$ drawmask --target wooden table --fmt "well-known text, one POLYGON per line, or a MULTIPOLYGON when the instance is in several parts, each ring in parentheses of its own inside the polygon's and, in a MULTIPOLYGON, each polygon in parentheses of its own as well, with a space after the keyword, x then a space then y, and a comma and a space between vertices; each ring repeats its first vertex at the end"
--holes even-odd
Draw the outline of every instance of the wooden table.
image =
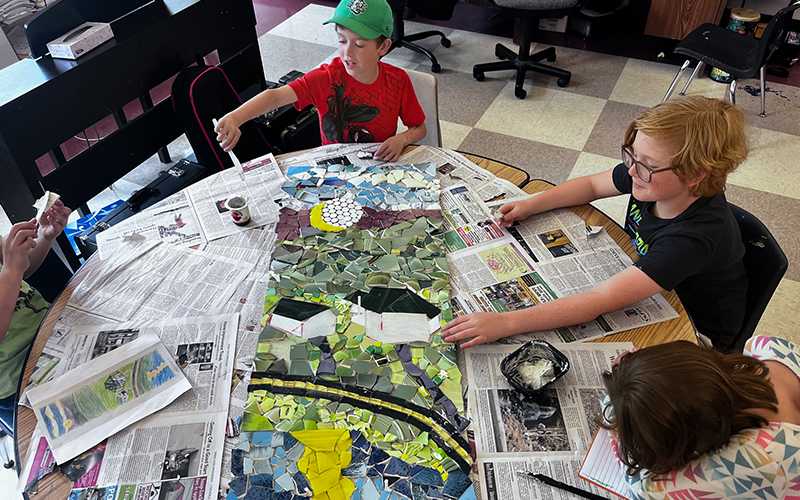
MULTIPOLYGON (((620 342, 631 341, 638 348, 679 340, 686 340, 697 343, 696 336, 690 320, 674 290, 670 292, 663 292, 663 295, 680 316, 671 320, 613 334, 591 341, 592 342, 620 342)), ((637 257, 632 241, 623 228, 603 213, 589 205, 577 206, 570 209, 583 218, 588 225, 603 226, 614 239, 619 246, 635 261, 637 257)), ((554 186, 550 183, 540 180, 533 180, 522 189, 531 194, 548 190, 554 186)))
MULTIPOLYGON (((598 341, 611 342, 631 341, 639 348, 658 343, 681 339, 694 341, 695 337, 687 315, 675 293, 666 294, 670 304, 681 314, 679 318, 651 326, 623 332, 605 337, 598 341)), ((99 262, 97 258, 90 258, 75 275, 51 307, 40 328, 29 355, 23 375, 20 392, 25 388, 37 361, 59 317, 63 311, 73 291, 93 267, 99 262)), ((24 465, 32 433, 36 425, 36 419, 33 411, 26 407, 18 406, 15 424, 15 442, 18 467, 24 465)), ((631 256, 635 255, 632 243, 622 228, 599 211, 587 205, 572 209, 591 225, 603 225, 622 248, 631 256)), ((464 154, 467 158, 498 176, 516 184, 523 183, 527 178, 527 174, 520 169, 476 155, 464 154)), ((39 480, 39 492, 36 498, 53 499, 67 499, 71 486, 70 481, 61 474, 53 473, 39 480)), ((528 194, 552 188, 552 184, 542 181, 532 181, 523 188, 528 194)))

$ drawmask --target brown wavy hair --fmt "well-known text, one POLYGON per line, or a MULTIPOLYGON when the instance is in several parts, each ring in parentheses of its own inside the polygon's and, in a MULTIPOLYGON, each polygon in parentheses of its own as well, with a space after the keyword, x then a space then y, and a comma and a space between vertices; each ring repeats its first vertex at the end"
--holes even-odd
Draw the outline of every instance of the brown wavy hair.
POLYGON ((744 115, 737 107, 725 101, 699 96, 681 96, 646 110, 628 126, 624 136, 624 146, 631 147, 639 130, 652 137, 658 137, 674 147, 677 152, 669 166, 677 166, 674 173, 685 182, 692 181, 705 172, 705 177, 696 185, 689 187, 690 192, 697 196, 712 196, 724 190, 727 178, 747 157, 749 148, 744 126, 744 115))
POLYGON ((698 456, 724 446, 733 434, 745 429, 766 425, 766 419, 746 411, 757 407, 777 412, 777 399, 772 384, 766 379, 770 369, 761 361, 741 354, 724 354, 682 340, 650 347, 626 354, 610 371, 603 374, 603 380, 614 408, 614 415, 602 426, 617 433, 618 455, 630 476, 645 468, 650 478, 679 469, 698 456))

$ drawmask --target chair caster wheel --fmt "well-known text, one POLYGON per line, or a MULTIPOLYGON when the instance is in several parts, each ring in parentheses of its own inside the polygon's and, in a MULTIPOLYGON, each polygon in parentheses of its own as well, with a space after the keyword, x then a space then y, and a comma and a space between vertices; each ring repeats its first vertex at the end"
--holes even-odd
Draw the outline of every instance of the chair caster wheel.
POLYGON ((559 78, 557 81, 557 85, 560 87, 565 87, 569 84, 570 80, 570 78, 559 78))
POLYGON ((451 46, 451 42, 450 40, 446 38, 442 38, 441 41, 441 45, 446 48, 448 48, 451 46))
POLYGON ((485 75, 483 72, 479 71, 473 70, 473 77, 478 81, 484 81, 485 77, 485 75))
POLYGON ((515 96, 519 99, 525 99, 527 93, 524 89, 520 88, 515 88, 515 96))
POLYGON ((14 468, 15 464, 13 460, 8 461, 10 462, 4 464, 4 468, 6 469, 10 469, 14 468))
POLYGON ((431 69, 432 72, 435 73, 440 73, 441 69, 441 68, 440 64, 436 63, 437 64, 432 64, 431 69))

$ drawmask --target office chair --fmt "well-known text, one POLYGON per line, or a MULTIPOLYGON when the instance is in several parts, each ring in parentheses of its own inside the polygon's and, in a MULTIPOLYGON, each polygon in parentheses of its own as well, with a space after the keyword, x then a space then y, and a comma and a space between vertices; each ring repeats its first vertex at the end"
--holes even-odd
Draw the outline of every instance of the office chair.
POLYGON ((679 80, 694 58, 697 64, 680 94, 683 95, 696 75, 700 72, 704 63, 716 67, 732 75, 734 79, 730 82, 729 91, 730 102, 735 104, 735 91, 737 79, 753 77, 756 73, 760 73, 761 97, 761 117, 765 117, 765 66, 768 60, 783 42, 794 11, 800 8, 800 0, 778 11, 769 23, 760 39, 752 38, 710 23, 702 24, 683 39, 674 49, 674 53, 685 55, 689 57, 683 64, 676 75, 663 100, 666 101, 672 94, 679 80))
POLYGON ((762 315, 788 267, 788 261, 784 253, 767 228, 759 219, 743 209, 733 204, 729 204, 739 226, 746 251, 743 259, 748 279, 748 284, 744 322, 731 347, 732 352, 742 352, 744 345, 754 332, 762 315))
POLYGON ((412 70, 405 70, 409 77, 413 86, 416 95, 422 109, 425 114, 425 124, 427 132, 426 136, 418 143, 421 145, 425 145, 437 147, 442 147, 441 136, 441 130, 438 115, 438 80, 434 75, 412 70))
POLYGON ((549 18, 561 18, 568 15, 577 7, 579 0, 492 0, 502 10, 507 10, 516 17, 521 19, 523 23, 518 54, 501 44, 497 44, 495 48, 495 55, 503 61, 478 64, 473 67, 473 77, 478 81, 483 81, 485 77, 485 72, 514 69, 516 73, 515 97, 523 100, 527 94, 523 87, 526 71, 532 71, 558 77, 557 83, 559 87, 567 86, 571 78, 570 72, 540 63, 544 58, 549 62, 555 61, 556 55, 554 46, 530 55, 531 38, 533 31, 538 29, 538 19, 549 18))
POLYGON ((446 48, 451 47, 451 42, 441 31, 435 30, 406 35, 404 31, 404 14, 407 8, 411 13, 418 13, 423 17, 434 19, 446 20, 451 18, 457 0, 446 0, 438 2, 430 2, 430 6, 423 2, 419 2, 412 0, 389 0, 393 15, 393 22, 392 45, 387 54, 396 48, 404 47, 424 55, 432 62, 431 71, 437 73, 441 72, 441 67, 433 53, 427 49, 412 42, 433 36, 439 36, 441 45, 446 48))

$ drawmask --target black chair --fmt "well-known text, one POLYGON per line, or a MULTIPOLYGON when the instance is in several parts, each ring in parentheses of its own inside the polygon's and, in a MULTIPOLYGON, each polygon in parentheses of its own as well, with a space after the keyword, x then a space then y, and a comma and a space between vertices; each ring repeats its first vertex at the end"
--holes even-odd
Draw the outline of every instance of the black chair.
POLYGON ((13 439, 14 435, 13 431, 14 409, 5 410, 7 409, 0 409, 0 459, 2 459, 4 468, 9 469, 14 467, 14 462, 5 446, 5 439, 7 435, 13 439))
POLYGON ((677 45, 673 52, 692 58, 686 60, 676 75, 663 100, 665 101, 670 97, 683 73, 688 67, 692 59, 697 60, 697 64, 680 94, 684 94, 694 77, 701 71, 703 64, 708 64, 732 75, 734 79, 730 82, 729 91, 730 102, 735 104, 735 91, 737 79, 753 77, 756 73, 760 73, 761 95, 761 117, 765 117, 765 66, 768 60, 783 42, 786 36, 788 23, 792 20, 792 13, 800 7, 800 0, 778 11, 769 23, 760 39, 752 38, 713 24, 703 24, 694 30, 677 45))
POLYGON ((439 36, 441 45, 446 48, 451 47, 451 42, 441 31, 433 30, 407 35, 404 31, 404 16, 407 11, 410 18, 417 14, 426 18, 442 20, 448 20, 452 15, 457 0, 442 0, 437 2, 409 0, 389 0, 393 15, 393 22, 392 45, 389 52, 399 47, 404 47, 424 55, 432 62, 431 71, 437 73, 441 72, 441 67, 433 53, 427 49, 413 42, 433 36, 439 36))
POLYGON ((485 72, 514 69, 516 73, 515 97, 523 100, 527 94, 523 87, 526 71, 533 71, 557 77, 557 83, 559 87, 567 86, 571 78, 571 72, 540 63, 544 59, 551 63, 557 58, 554 46, 530 55, 531 36, 538 27, 538 20, 545 18, 562 18, 568 15, 577 7, 579 0, 492 0, 502 10, 507 11, 523 21, 518 54, 501 44, 497 44, 495 48, 495 55, 503 61, 478 64, 473 67, 473 77, 479 81, 483 81, 485 77, 485 72))
POLYGON ((759 219, 743 209, 733 204, 729 204, 732 211, 737 220, 746 250, 744 258, 744 264, 749 282, 747 293, 744 322, 731 347, 731 352, 742 352, 745 343, 752 335, 772 296, 788 267, 788 261, 784 253, 768 229, 759 219))

